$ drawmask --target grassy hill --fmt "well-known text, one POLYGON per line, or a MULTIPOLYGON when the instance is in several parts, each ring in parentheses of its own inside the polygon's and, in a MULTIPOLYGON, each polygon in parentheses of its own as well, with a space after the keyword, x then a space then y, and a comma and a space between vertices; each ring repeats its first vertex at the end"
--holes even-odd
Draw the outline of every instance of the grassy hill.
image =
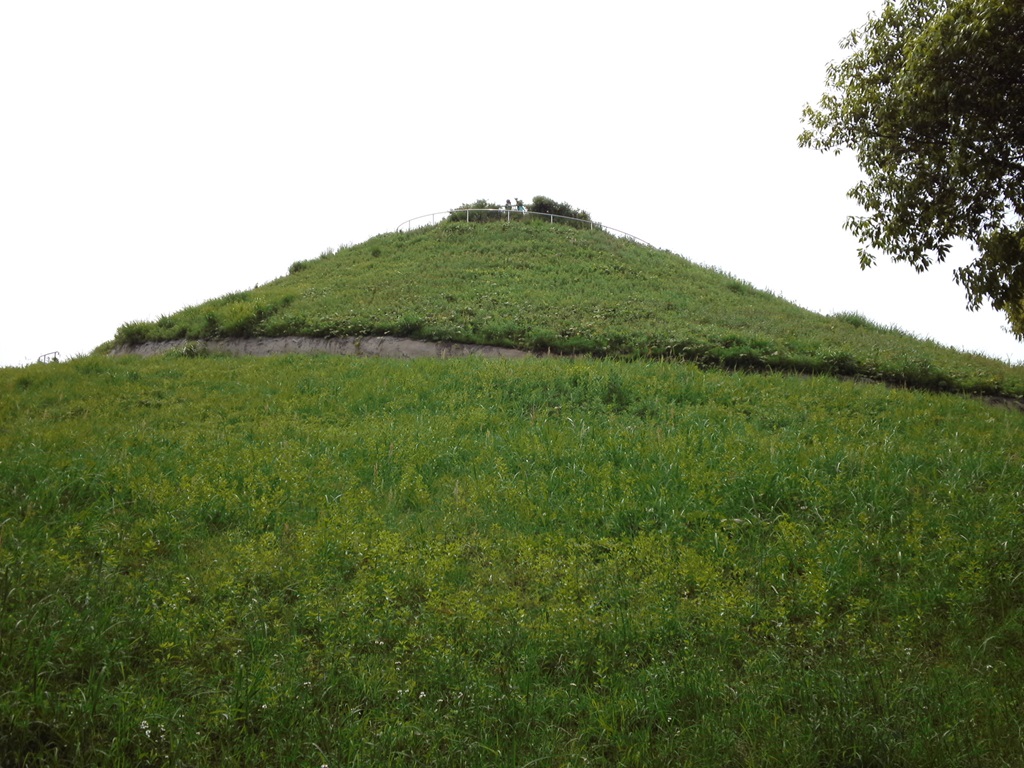
POLYGON ((387 236, 297 266, 278 282, 118 331, 118 342, 239 334, 386 333, 603 353, 599 356, 396 360, 355 357, 102 356, 0 372, 0 765, 559 766, 1000 766, 1024 764, 1024 517, 1023 413, 959 394, 788 372, 829 370, 842 355, 881 379, 929 369, 948 387, 1018 391, 1019 370, 845 318, 823 318, 673 256, 587 231, 531 226, 447 226, 387 236))
POLYGON ((970 355, 867 322, 858 315, 823 317, 724 274, 693 264, 674 254, 613 237, 605 232, 529 220, 522 222, 482 224, 451 222, 410 232, 381 235, 362 244, 292 265, 290 275, 251 290, 231 294, 150 322, 129 323, 118 330, 113 344, 122 345, 154 340, 296 335, 320 337, 384 334, 515 347, 524 349, 651 359, 670 358, 732 368, 853 375, 931 389, 1024 396, 1024 366, 1013 366, 979 355, 970 355))

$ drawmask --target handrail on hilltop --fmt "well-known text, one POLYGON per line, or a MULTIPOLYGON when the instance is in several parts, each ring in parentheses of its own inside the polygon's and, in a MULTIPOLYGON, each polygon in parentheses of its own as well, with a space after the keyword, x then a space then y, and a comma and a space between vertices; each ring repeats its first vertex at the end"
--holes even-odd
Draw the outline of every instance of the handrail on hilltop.
POLYGON ((430 224, 419 224, 416 228, 435 225, 437 221, 436 217, 441 216, 447 217, 456 213, 465 213, 467 223, 469 219, 469 214, 474 212, 495 213, 509 221, 513 215, 524 217, 529 216, 537 216, 548 218, 551 223, 556 219, 579 222, 590 225, 591 230, 595 228, 621 236, 638 243, 653 247, 649 242, 621 230, 586 219, 555 214, 530 211, 517 211, 512 209, 500 208, 461 208, 426 214, 405 221, 396 228, 395 232, 409 231, 413 229, 412 223, 423 219, 430 218, 430 224))

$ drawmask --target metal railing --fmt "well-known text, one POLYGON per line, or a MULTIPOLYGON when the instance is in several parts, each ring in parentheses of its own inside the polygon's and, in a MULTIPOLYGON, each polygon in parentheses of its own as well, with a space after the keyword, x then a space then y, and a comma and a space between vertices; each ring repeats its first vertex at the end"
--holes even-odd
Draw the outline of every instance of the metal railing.
POLYGON ((395 231, 400 232, 437 224, 439 215, 443 220, 454 214, 466 213, 466 222, 470 222, 470 213, 485 213, 496 214, 496 220, 504 219, 507 223, 514 217, 523 217, 534 216, 548 219, 552 224, 555 219, 578 222, 588 225, 590 229, 605 231, 641 244, 653 247, 650 243, 629 233, 591 220, 554 214, 529 211, 519 211, 507 208, 460 208, 421 215, 408 220, 399 225, 395 231), (424 222, 413 227, 413 222, 422 221, 430 218, 430 223, 424 222))

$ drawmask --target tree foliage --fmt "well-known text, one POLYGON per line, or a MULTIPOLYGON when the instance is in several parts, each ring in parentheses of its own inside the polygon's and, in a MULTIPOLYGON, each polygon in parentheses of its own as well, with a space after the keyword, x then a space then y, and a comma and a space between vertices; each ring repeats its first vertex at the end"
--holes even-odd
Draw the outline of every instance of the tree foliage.
POLYGON ((1009 317, 1014 334, 1024 339, 1024 1, 1011 0, 888 0, 880 13, 843 40, 848 57, 828 66, 825 92, 818 105, 805 107, 800 145, 826 151, 854 150, 865 177, 849 193, 868 214, 850 218, 845 226, 861 240, 860 260, 864 268, 874 263, 879 251, 924 271, 935 261, 943 261, 956 240, 968 241, 977 255, 971 263, 955 271, 955 279, 965 288, 969 308, 976 309, 986 300, 1009 317))

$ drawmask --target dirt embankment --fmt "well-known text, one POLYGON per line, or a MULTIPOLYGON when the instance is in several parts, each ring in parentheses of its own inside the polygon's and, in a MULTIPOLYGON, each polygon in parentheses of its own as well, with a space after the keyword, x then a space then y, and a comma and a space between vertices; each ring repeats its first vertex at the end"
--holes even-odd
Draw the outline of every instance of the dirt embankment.
POLYGON ((283 354, 328 354, 404 358, 481 356, 495 358, 520 358, 530 355, 525 351, 494 346, 424 341, 398 337, 375 336, 371 337, 316 338, 298 337, 221 339, 217 340, 178 340, 117 346, 110 351, 109 355, 128 355, 153 356, 177 350, 190 352, 256 356, 267 356, 283 354))

